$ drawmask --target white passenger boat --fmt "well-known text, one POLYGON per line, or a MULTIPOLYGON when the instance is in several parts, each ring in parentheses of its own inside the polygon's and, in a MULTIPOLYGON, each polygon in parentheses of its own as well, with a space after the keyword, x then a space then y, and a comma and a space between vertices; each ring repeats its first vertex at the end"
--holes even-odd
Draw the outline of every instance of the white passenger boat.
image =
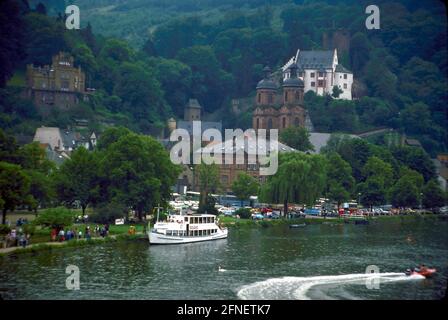
POLYGON ((227 238, 228 232, 227 228, 219 226, 217 217, 215 215, 207 214, 187 214, 185 215, 179 214, 169 215, 166 221, 161 222, 157 221, 153 228, 148 228, 148 237, 151 244, 178 244, 214 240, 227 238))

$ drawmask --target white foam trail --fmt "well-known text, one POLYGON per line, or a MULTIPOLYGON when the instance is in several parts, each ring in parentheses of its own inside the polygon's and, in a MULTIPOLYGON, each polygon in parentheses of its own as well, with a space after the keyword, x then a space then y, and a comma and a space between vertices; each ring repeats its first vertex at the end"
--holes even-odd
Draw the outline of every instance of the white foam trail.
POLYGON ((407 276, 403 273, 376 273, 372 274, 353 274, 329 276, 301 277, 292 277, 272 278, 244 286, 239 290, 237 294, 240 299, 262 300, 293 299, 306 300, 311 298, 306 295, 312 287, 320 285, 349 284, 365 284, 367 280, 379 278, 380 283, 411 280, 424 279, 424 277, 420 275, 407 276))

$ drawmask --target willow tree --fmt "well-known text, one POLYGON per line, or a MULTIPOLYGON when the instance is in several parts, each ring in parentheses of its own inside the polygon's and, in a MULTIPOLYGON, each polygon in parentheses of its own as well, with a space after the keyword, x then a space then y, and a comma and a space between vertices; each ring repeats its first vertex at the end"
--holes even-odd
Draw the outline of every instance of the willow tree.
POLYGON ((261 201, 269 203, 283 203, 284 207, 284 216, 288 211, 288 203, 297 203, 313 205, 318 197, 322 195, 326 185, 326 166, 325 157, 318 155, 308 155, 296 152, 290 152, 292 153, 280 154, 278 172, 274 175, 269 177, 267 182, 262 187, 260 191, 260 197, 261 201))

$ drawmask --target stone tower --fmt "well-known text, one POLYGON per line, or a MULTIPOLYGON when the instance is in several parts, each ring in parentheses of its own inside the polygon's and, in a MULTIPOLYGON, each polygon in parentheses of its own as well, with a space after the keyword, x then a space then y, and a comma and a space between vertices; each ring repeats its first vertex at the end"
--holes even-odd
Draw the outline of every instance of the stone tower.
POLYGON ((184 110, 184 120, 187 121, 200 121, 201 119, 201 110, 202 108, 197 99, 189 99, 189 100, 184 110))

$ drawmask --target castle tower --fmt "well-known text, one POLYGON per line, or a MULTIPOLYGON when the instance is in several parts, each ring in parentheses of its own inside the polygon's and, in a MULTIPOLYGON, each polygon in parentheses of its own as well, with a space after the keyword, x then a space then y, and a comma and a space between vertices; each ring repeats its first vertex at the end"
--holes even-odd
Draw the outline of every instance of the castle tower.
POLYGON ((184 120, 187 121, 200 121, 201 119, 201 110, 202 108, 197 99, 189 99, 189 100, 184 110, 184 120))

